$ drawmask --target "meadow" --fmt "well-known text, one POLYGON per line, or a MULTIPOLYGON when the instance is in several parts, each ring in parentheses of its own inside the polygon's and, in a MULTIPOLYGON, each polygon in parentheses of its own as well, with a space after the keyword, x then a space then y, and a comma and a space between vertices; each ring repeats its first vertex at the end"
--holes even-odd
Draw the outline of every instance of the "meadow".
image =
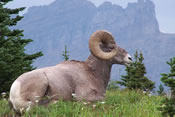
MULTIPOLYGON (((51 104, 46 107, 40 106, 36 106, 29 111, 24 113, 22 117, 161 117, 161 113, 157 109, 158 105, 159 107, 160 101, 164 98, 161 96, 152 96, 148 94, 146 94, 140 91, 120 90, 110 90, 112 91, 107 91, 106 95, 106 99, 102 102, 89 103, 85 102, 79 102, 75 101, 71 102, 59 101, 53 104, 51 104)), ((0 117, 9 117, 14 116, 14 115, 13 111, 11 111, 8 105, 8 101, 3 99, 1 100, 0 101, 0 117)))

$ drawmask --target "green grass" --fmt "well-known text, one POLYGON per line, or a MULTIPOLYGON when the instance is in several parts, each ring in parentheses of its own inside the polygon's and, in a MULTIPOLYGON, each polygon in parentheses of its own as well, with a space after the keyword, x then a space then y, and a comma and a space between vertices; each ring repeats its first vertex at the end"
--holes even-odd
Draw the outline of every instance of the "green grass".
MULTIPOLYGON (((75 117, 161 117, 161 114, 157 109, 161 100, 163 99, 163 97, 157 96, 149 96, 142 93, 138 91, 130 91, 126 90, 118 91, 120 90, 117 90, 113 91, 107 91, 106 97, 105 104, 103 104, 100 102, 93 103, 84 105, 83 102, 70 102, 58 101, 57 103, 49 105, 48 107, 38 106, 37 106, 33 108, 28 112, 27 112, 22 116, 25 117, 75 117), (93 105, 97 105, 94 108, 93 105)), ((9 109, 7 101, 1 100, 0 103, 0 117, 2 117, 6 115, 13 115, 13 112, 9 109)))

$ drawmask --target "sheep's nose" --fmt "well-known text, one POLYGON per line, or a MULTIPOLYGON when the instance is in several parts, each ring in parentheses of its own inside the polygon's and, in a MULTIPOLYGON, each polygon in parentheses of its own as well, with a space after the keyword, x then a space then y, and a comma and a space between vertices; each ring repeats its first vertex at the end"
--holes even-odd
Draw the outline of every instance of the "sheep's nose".
POLYGON ((130 57, 127 58, 132 61, 132 58, 130 57))

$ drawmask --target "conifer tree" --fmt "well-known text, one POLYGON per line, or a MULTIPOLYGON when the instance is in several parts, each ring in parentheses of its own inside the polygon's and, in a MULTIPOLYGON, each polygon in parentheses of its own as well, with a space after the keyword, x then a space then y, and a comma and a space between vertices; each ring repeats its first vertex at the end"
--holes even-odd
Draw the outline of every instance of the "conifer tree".
POLYGON ((121 81, 118 81, 119 84, 128 88, 129 89, 134 89, 147 90, 151 91, 154 87, 154 85, 155 83, 150 80, 145 76, 146 72, 146 69, 144 65, 143 60, 144 60, 142 52, 140 52, 139 56, 138 54, 137 50, 134 56, 135 60, 135 61, 131 63, 131 65, 127 67, 126 68, 126 73, 127 73, 126 75, 122 75, 122 77, 121 81))
POLYGON ((168 61, 167 63, 170 67, 170 73, 166 73, 160 75, 162 75, 161 80, 164 84, 166 86, 170 88, 170 96, 165 98, 162 102, 161 107, 158 109, 162 111, 162 115, 167 116, 173 117, 175 114, 175 57, 173 58, 171 58, 169 63, 168 61))
POLYGON ((67 50, 67 46, 65 44, 65 50, 64 50, 62 55, 65 61, 69 60, 69 53, 68 55, 69 51, 67 50))
POLYGON ((164 88, 162 84, 159 85, 159 90, 157 92, 159 96, 161 96, 165 95, 164 88))
POLYGON ((11 27, 16 25, 18 21, 20 21, 23 17, 18 15, 19 12, 23 10, 24 10, 24 8, 20 8, 12 9, 4 7, 8 2, 13 1, 11 0, 1 0, 0 3, 0 93, 3 92, 8 92, 13 81, 20 75, 25 72, 35 69, 32 65, 35 59, 43 55, 41 54, 43 53, 39 52, 34 54, 29 55, 24 52, 25 51, 24 47, 33 40, 30 39, 23 39, 23 31, 18 29, 12 29, 11 27))

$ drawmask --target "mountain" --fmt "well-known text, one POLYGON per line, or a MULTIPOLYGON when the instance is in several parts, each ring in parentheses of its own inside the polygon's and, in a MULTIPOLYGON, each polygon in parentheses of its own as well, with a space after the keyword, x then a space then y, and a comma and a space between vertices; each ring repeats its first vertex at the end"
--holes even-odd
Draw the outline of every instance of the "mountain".
MULTIPOLYGON (((115 5, 109 2, 105 2, 97 8, 94 4, 87 0, 57 0, 50 5, 46 6, 33 7, 29 9, 28 13, 24 15, 24 19, 18 24, 17 28, 24 29, 25 38, 30 38, 34 40, 31 44, 26 47, 26 53, 33 53, 39 51, 43 51, 44 56, 36 60, 35 65, 38 67, 43 67, 57 64, 58 63, 63 60, 62 55, 62 51, 64 51, 64 47, 66 44, 70 53, 70 59, 83 60, 87 58, 90 53, 88 47, 88 41, 91 34, 97 30, 104 29, 110 31, 114 36, 118 45, 124 48, 133 56, 136 50, 142 51, 145 59, 144 62, 146 66, 147 70, 147 76, 149 77, 159 85, 160 79, 160 73, 168 72, 169 68, 166 62, 171 58, 175 56, 175 34, 168 34, 160 32, 158 23, 155 14, 155 6, 151 0, 138 0, 138 2, 128 4, 127 8, 123 8, 119 5, 115 5)), ((119 80, 121 74, 124 74, 124 66, 114 65, 111 78, 119 80)))

